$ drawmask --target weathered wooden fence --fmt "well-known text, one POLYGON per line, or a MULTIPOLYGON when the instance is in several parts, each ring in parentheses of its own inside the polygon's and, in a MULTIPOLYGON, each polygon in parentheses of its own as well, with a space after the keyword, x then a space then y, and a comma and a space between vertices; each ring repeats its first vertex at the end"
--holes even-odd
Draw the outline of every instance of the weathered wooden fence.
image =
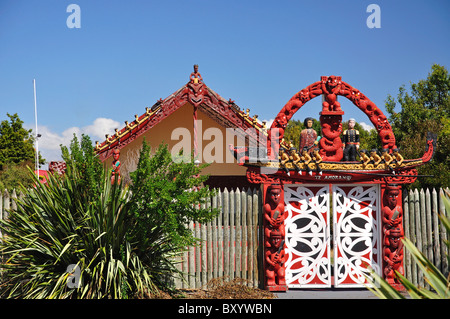
POLYGON ((226 190, 218 191, 208 204, 215 208, 219 208, 220 212, 216 218, 206 224, 191 224, 190 226, 196 237, 201 239, 201 244, 196 247, 189 247, 178 264, 180 270, 188 274, 185 282, 178 279, 175 283, 177 288, 196 288, 205 287, 210 279, 224 277, 230 280, 237 278, 245 279, 249 286, 259 287, 261 276, 261 256, 262 250, 260 245, 262 218, 262 198, 260 190, 226 190))
MULTIPOLYGON (((448 253, 447 247, 444 242, 448 240, 446 231, 442 224, 439 220, 438 215, 444 215, 448 217, 450 213, 445 211, 445 207, 442 199, 443 189, 422 190, 414 189, 416 190, 405 191, 403 195, 404 227, 405 233, 405 237, 410 239, 421 252, 446 276, 448 276, 449 268, 447 257, 448 253)), ((413 259, 409 252, 405 250, 404 258, 405 274, 406 278, 418 286, 425 287, 423 274, 413 259)))

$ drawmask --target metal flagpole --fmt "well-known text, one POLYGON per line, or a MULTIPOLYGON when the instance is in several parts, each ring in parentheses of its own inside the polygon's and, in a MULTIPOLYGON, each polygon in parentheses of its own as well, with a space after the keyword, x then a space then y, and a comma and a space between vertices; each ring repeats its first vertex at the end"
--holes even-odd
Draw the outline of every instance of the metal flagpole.
POLYGON ((37 117, 37 113, 36 94, 36 88, 35 79, 33 79, 34 95, 34 99, 35 117, 35 136, 36 150, 36 154, 35 169, 38 179, 39 177, 39 173, 38 168, 39 164, 38 160, 39 156, 38 141, 38 136, 37 117))

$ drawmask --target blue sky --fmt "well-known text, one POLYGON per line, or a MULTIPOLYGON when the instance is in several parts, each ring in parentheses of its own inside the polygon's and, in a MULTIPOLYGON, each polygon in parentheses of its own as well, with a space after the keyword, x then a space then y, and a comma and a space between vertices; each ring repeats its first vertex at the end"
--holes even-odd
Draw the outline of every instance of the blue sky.
MULTIPOLYGON (((68 142, 74 133, 87 133, 95 140, 103 141, 105 133, 111 133, 115 127, 121 128, 125 120, 134 120, 134 114, 141 114, 160 98, 165 98, 188 82, 193 64, 198 64, 205 83, 226 99, 232 98, 242 109, 248 108, 261 119, 272 120, 286 102, 298 91, 319 80, 321 75, 341 75, 343 80, 361 91, 383 110, 387 94, 396 95, 399 87, 426 78, 434 62, 449 68, 450 60, 450 2, 446 0, 411 1, 351 0, 293 1, 235 0, 221 1, 186 0, 146 1, 42 0, 38 1, 0 0, 0 120, 6 119, 6 113, 17 113, 29 128, 34 128, 34 105, 32 80, 36 78, 39 133, 43 134, 38 147, 47 160, 59 159, 59 144, 68 142), (378 4, 381 11, 381 28, 368 28, 366 21, 370 14, 366 10, 370 3, 378 4), (81 28, 67 28, 66 21, 71 13, 65 11, 71 2, 80 6, 81 28)), ((318 119, 321 102, 318 98, 304 105, 293 118, 302 120, 308 115, 318 119)), ((359 122, 371 123, 362 112, 345 99, 340 98, 347 119, 352 116, 359 122)))

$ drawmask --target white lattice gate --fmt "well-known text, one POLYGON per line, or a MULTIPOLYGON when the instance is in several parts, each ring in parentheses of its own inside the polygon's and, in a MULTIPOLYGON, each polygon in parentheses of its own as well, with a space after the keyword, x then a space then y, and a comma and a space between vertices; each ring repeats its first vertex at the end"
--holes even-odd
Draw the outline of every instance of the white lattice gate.
POLYGON ((286 233, 285 251, 287 255, 286 268, 286 280, 289 288, 325 288, 333 286, 338 287, 363 287, 366 280, 365 274, 369 274, 367 268, 368 264, 379 273, 381 268, 380 217, 380 194, 379 185, 285 185, 286 233), (331 212, 333 216, 333 236, 331 236, 330 226, 331 212))

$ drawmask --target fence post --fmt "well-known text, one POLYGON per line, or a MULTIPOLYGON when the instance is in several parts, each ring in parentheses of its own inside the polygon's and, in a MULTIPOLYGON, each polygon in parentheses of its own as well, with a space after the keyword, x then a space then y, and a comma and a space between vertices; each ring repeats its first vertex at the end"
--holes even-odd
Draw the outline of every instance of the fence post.
POLYGON ((229 274, 230 281, 234 279, 235 277, 234 273, 235 263, 235 200, 234 202, 235 197, 235 193, 233 189, 230 190, 229 197, 230 202, 229 205, 229 212, 230 218, 229 216, 230 228, 230 246, 229 265, 229 274))
MULTIPOLYGON (((447 247, 445 243, 448 240, 446 231, 444 226, 441 222, 441 240, 440 244, 441 248, 441 254, 444 258, 442 258, 442 273, 447 276, 449 269, 448 260, 445 256, 450 252, 447 251, 447 247)), ((441 187, 440 191, 439 202, 439 212, 441 216, 446 216, 448 219, 448 214, 446 214, 446 212, 443 200, 444 192, 444 191, 441 187)))
MULTIPOLYGON (((218 273, 218 265, 219 261, 218 248, 218 237, 217 239, 218 234, 217 223, 219 218, 218 214, 216 218, 212 220, 211 224, 212 228, 212 263, 214 267, 213 269, 212 278, 216 278, 219 276, 218 273)), ((220 189, 212 198, 212 207, 215 209, 219 208, 218 207, 218 196, 220 196, 220 189)))
POLYGON ((223 251, 224 245, 223 240, 224 242, 223 233, 224 235, 223 226, 223 199, 221 190, 219 189, 217 200, 218 200, 217 204, 220 211, 217 220, 218 243, 218 273, 217 277, 222 277, 224 268, 223 267, 223 251))
MULTIPOLYGON (((196 288, 195 283, 195 249, 194 245, 189 247, 188 258, 189 268, 188 279, 189 287, 192 288, 196 288)), ((195 234, 194 224, 191 220, 189 227, 192 233, 195 234)))
POLYGON ((236 278, 242 278, 241 260, 242 252, 242 235, 241 212, 241 191, 237 187, 235 194, 235 212, 236 210, 235 219, 235 228, 236 236, 235 243, 236 247, 235 268, 235 274, 236 278))
MULTIPOLYGON (((213 266, 214 264, 212 259, 213 253, 213 242, 212 225, 213 221, 211 220, 209 221, 208 221, 206 226, 207 238, 207 282, 208 282, 213 278, 212 269, 213 271, 213 266)), ((209 197, 206 204, 207 209, 210 209, 212 206, 212 197, 209 197)))
POLYGON ((223 259, 224 265, 224 276, 228 276, 230 271, 230 249, 229 242, 230 244, 229 227, 229 193, 227 189, 228 188, 225 188, 223 194, 223 229, 224 237, 223 235, 224 240, 222 241, 224 241, 223 246, 224 244, 224 255, 223 259))
POLYGON ((248 240, 247 231, 248 233, 247 224, 247 217, 248 213, 247 200, 247 192, 244 190, 242 190, 241 195, 241 208, 242 230, 242 243, 243 241, 242 248, 242 278, 249 280, 248 279, 249 274, 248 261, 247 263, 248 257, 248 240))
POLYGON ((253 274, 254 276, 253 258, 253 215, 252 217, 253 211, 253 203, 252 193, 251 189, 248 189, 247 194, 247 248, 248 246, 247 253, 247 260, 248 274, 247 281, 248 279, 248 284, 251 288, 253 285, 253 274))
POLYGON ((258 199, 258 192, 255 188, 253 191, 253 227, 253 270, 252 268, 253 276, 253 287, 257 288, 259 285, 258 281, 259 279, 258 246, 258 225, 259 213, 260 205, 258 199))
POLYGON ((425 192, 425 208, 426 220, 427 228, 426 226, 427 234, 427 251, 428 259, 433 263, 434 258, 433 253, 433 239, 432 234, 433 236, 432 227, 432 220, 431 199, 431 195, 429 189, 427 188, 425 192))
MULTIPOLYGON (((201 286, 202 286, 206 285, 207 281, 207 270, 206 266, 207 260, 207 248, 208 242, 206 241, 207 237, 207 232, 205 223, 201 223, 203 224, 199 224, 200 233, 201 237, 201 244, 198 248, 200 249, 201 259, 200 258, 201 274, 201 286)), ((204 203, 200 205, 202 209, 206 209, 206 204, 204 203)))
POLYGON ((435 188, 433 188, 432 195, 432 201, 431 199, 432 206, 431 210, 433 217, 432 215, 433 221, 433 229, 434 241, 433 245, 434 261, 434 265, 442 272, 441 256, 440 251, 440 237, 438 211, 438 204, 437 193, 435 188))
MULTIPOLYGON (((410 229, 411 225, 413 225, 410 214, 409 209, 408 195, 406 191, 403 194, 403 205, 404 217, 403 221, 405 234, 405 237, 411 239, 411 233, 410 229)), ((406 249, 404 249, 405 271, 405 276, 409 279, 413 278, 412 277, 411 264, 411 257, 410 252, 406 249)))

